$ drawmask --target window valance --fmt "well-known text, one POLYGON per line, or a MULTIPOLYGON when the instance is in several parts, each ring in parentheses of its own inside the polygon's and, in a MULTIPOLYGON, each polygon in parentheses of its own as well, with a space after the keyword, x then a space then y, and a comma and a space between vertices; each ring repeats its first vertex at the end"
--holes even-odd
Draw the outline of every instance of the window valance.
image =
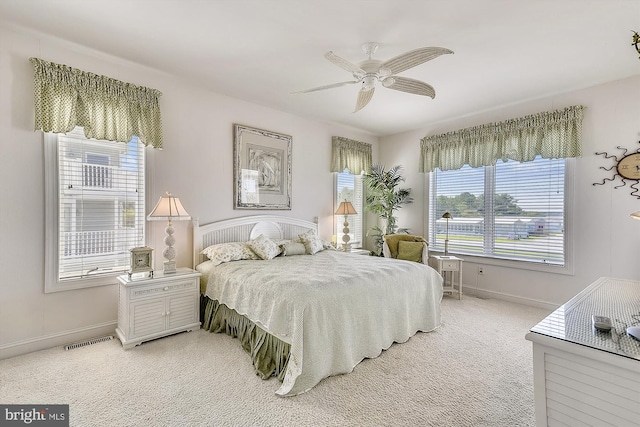
POLYGON ((362 172, 369 172, 372 164, 372 149, 371 144, 357 141, 342 137, 334 136, 332 139, 332 155, 331 172, 343 172, 346 167, 352 174, 359 174, 362 172))
POLYGON ((496 123, 491 123, 438 135, 425 137, 421 141, 421 151, 419 171, 423 173, 430 172, 437 168, 444 170, 458 169, 467 164, 473 167, 496 165, 497 160, 531 161, 538 155, 544 158, 562 158, 579 157, 581 153, 581 132, 584 106, 573 106, 560 110, 540 113, 496 123))
POLYGON ((38 58, 29 58, 34 67, 35 129, 46 132, 65 133, 71 131, 76 125, 84 127, 85 137, 105 140, 127 142, 135 135, 146 145, 151 145, 155 148, 162 148, 162 129, 159 103, 160 91, 127 83, 121 81, 79 70, 71 67, 42 60, 38 58))

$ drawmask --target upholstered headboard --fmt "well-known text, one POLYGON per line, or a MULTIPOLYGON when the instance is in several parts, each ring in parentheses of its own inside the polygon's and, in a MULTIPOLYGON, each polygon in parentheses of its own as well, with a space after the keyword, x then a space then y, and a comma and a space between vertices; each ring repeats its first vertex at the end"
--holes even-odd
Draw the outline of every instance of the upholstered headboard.
POLYGON ((255 215, 235 218, 216 222, 200 226, 196 218, 193 222, 193 267, 206 259, 200 253, 203 249, 213 244, 233 242, 244 242, 256 237, 261 234, 272 239, 292 239, 297 238, 299 234, 312 230, 318 231, 317 223, 300 219, 274 215, 255 215))

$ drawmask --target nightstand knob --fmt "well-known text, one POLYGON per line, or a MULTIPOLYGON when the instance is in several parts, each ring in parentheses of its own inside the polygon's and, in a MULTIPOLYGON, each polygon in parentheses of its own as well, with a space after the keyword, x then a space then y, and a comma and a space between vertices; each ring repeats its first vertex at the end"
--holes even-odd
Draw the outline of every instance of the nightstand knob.
POLYGON ((169 290, 169 287, 164 287, 163 290, 165 291, 169 290))

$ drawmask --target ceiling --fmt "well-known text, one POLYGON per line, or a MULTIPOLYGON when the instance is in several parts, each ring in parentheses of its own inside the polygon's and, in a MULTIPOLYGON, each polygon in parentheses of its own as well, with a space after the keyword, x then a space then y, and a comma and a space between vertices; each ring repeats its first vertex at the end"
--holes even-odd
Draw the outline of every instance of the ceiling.
POLYGON ((640 31, 640 0, 547 0, 525 1, 501 0, 327 0, 319 1, 281 0, 0 0, 0 20, 11 26, 24 27, 170 73, 215 92, 312 119, 341 124, 381 136, 422 128, 437 122, 640 74, 640 58, 631 44, 633 30, 640 31), (378 42, 380 46, 374 58, 385 60, 418 47, 437 46, 454 50, 454 55, 444 55, 399 74, 429 83, 436 89, 435 99, 377 87, 372 101, 361 111, 354 113, 359 84, 300 95, 292 92, 352 79, 351 74, 323 58, 328 50, 356 64, 366 58, 360 46, 366 42, 378 42))

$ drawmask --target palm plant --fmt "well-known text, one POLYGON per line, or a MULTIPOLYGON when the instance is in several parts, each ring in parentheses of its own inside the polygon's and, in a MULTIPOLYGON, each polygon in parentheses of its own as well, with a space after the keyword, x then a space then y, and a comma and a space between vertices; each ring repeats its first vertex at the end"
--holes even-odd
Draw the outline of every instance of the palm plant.
POLYGON ((370 172, 364 175, 364 181, 367 186, 366 209, 377 214, 385 222, 384 231, 381 227, 377 226, 370 229, 368 235, 374 236, 375 255, 382 256, 383 235, 392 234, 400 232, 408 232, 407 229, 397 227, 397 220, 394 213, 404 205, 412 203, 413 199, 410 196, 411 189, 397 188, 405 180, 401 173, 403 168, 398 165, 386 170, 384 164, 373 164, 370 172))

